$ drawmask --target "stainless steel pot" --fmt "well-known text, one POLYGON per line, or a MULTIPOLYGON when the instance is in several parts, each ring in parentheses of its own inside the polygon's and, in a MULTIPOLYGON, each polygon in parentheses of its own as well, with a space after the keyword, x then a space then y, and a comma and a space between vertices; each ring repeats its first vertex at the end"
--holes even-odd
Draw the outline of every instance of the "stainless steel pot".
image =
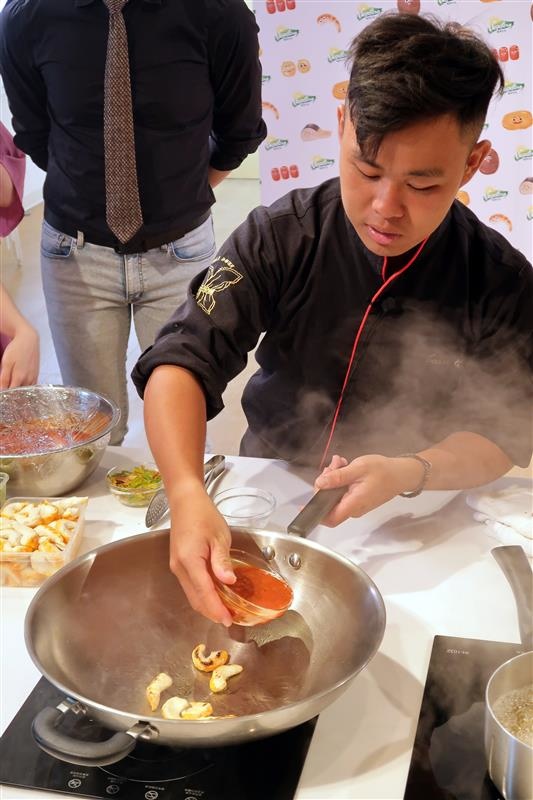
POLYGON ((509 660, 496 669, 488 681, 485 694, 485 730, 484 739, 488 771, 492 781, 506 800, 533 800, 533 748, 517 738, 501 724, 494 712, 494 704, 506 693, 533 684, 533 573, 523 549, 517 546, 495 547, 492 552, 506 575, 511 585, 517 606, 522 644, 530 650, 509 660))
MULTIPOLYGON (((385 610, 381 595, 369 577, 351 561, 313 542, 275 531, 232 529, 233 544, 240 549, 265 552, 293 588, 295 598, 290 610, 274 622, 251 628, 222 628, 193 611, 169 567, 169 531, 163 530, 124 539, 85 554, 53 576, 40 589, 27 611, 25 630, 27 649, 42 674, 66 695, 56 708, 43 709, 34 720, 33 735, 40 746, 53 756, 73 763, 102 765, 118 761, 133 749, 137 738, 170 745, 191 746, 225 745, 275 734, 310 719, 335 700, 376 653, 385 629, 385 610), (202 721, 166 720, 149 710, 145 697, 145 687, 161 670, 170 674, 175 681, 169 693, 212 702, 215 714, 237 714, 235 718, 202 721), (201 641, 210 649, 226 648, 244 670, 223 695, 209 695, 208 678, 192 668, 191 651, 201 641), (79 742, 56 727, 68 712, 86 714, 116 732, 106 743, 79 742)), ((296 519, 308 521, 308 511, 296 519)))

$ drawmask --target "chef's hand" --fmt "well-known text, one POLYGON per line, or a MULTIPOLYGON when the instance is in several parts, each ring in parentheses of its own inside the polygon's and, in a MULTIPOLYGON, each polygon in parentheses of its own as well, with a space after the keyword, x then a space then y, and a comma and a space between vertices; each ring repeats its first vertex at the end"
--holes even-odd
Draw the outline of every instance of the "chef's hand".
POLYGON ((233 584, 236 579, 232 569, 229 553, 231 542, 231 533, 223 517, 217 510, 201 483, 196 486, 188 488, 186 494, 171 498, 170 568, 178 579, 192 608, 213 621, 229 627, 232 623, 231 615, 220 599, 215 590, 211 572, 224 584, 233 584))
POLYGON ((329 489, 345 486, 347 490, 345 494, 328 515, 322 520, 322 524, 333 527, 352 517, 359 517, 376 508, 401 493, 416 488, 423 476, 423 467, 413 458, 391 458, 380 455, 365 455, 357 458, 349 464, 345 458, 335 455, 330 463, 315 481, 315 489, 329 489))

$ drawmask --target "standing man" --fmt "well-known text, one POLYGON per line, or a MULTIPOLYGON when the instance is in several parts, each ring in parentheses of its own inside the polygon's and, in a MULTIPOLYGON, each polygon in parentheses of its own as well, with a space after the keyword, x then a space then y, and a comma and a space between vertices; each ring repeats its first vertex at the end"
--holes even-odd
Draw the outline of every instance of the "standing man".
POLYGON ((83 386, 106 395, 118 404, 123 415, 113 434, 112 444, 119 444, 126 434, 128 405, 125 363, 132 316, 141 350, 147 348, 176 306, 183 300, 190 280, 207 265, 216 250, 210 209, 215 200, 212 189, 257 148, 267 133, 261 114, 261 73, 256 22, 242 0, 8 0, 0 19, 0 66, 12 113, 16 145, 47 173, 44 185, 45 207, 41 246, 43 283, 51 330, 64 383, 83 386))

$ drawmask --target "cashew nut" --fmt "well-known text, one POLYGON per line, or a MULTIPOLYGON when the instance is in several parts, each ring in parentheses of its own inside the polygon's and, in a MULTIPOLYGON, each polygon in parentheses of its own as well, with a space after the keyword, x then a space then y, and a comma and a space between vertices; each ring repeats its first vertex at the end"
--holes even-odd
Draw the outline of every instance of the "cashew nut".
POLYGON ((231 664, 218 667, 212 672, 209 684, 210 690, 215 693, 224 691, 227 687, 227 681, 229 678, 242 672, 243 667, 237 664, 231 664))
POLYGON ((195 720, 212 716, 213 712, 212 705, 208 702, 193 702, 181 712, 181 719, 195 720))
POLYGON ((146 690, 146 694, 151 710, 155 711, 158 707, 160 699, 160 695, 163 691, 171 686, 173 682, 172 678, 167 673, 160 673, 151 681, 146 690))
POLYGON ((181 714, 189 705, 189 701, 183 698, 173 696, 164 703, 161 709, 162 716, 166 719, 179 719, 181 714))
POLYGON ((207 657, 205 654, 206 645, 202 643, 196 646, 192 652, 192 660, 195 667, 197 669, 204 672, 211 672, 217 668, 227 663, 229 656, 228 652, 224 650, 212 651, 207 657))

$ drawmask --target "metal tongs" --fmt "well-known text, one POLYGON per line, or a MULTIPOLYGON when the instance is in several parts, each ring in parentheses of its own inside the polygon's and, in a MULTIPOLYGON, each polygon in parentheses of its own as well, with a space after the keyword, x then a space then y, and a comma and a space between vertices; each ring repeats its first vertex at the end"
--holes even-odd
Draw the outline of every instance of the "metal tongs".
MULTIPOLYGON (((145 518, 145 524, 147 528, 153 527, 165 515, 168 510, 168 500, 164 489, 160 489, 153 497, 148 506, 145 518)), ((222 455, 213 455, 204 465, 204 477, 206 490, 214 481, 225 469, 225 457, 222 455)))

